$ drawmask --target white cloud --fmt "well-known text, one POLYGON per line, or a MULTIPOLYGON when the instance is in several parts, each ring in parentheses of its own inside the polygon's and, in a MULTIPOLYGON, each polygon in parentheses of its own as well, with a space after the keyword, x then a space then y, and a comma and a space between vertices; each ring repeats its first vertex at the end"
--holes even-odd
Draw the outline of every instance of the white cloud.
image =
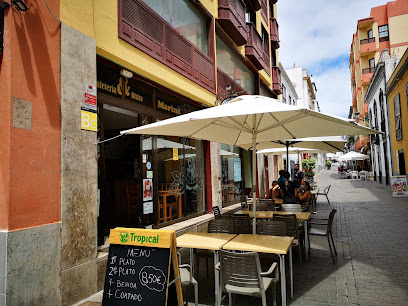
POLYGON ((348 64, 348 59, 353 33, 355 33, 358 20, 369 17, 371 7, 387 4, 385 0, 339 0, 335 1, 319 0, 300 1, 296 0, 282 0, 277 2, 277 17, 279 25, 280 39, 279 60, 285 68, 292 68, 293 64, 308 70, 309 75, 313 75, 318 89, 317 97, 322 110, 341 116, 347 115, 351 102, 350 78, 348 64))

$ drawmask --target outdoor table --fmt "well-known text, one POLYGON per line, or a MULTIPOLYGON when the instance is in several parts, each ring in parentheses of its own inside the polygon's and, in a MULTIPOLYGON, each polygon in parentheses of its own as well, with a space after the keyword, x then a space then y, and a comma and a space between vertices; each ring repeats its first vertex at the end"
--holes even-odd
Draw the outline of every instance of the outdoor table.
POLYGON ((282 300, 282 305, 286 305, 286 287, 285 264, 285 255, 289 253, 289 266, 290 274, 291 294, 291 298, 293 298, 293 277, 292 254, 292 250, 291 246, 294 239, 293 237, 263 235, 241 234, 225 244, 222 248, 226 250, 245 251, 265 253, 276 254, 280 257, 281 290, 282 300))
MULTIPOLYGON (((214 267, 218 264, 219 260, 218 251, 227 243, 238 235, 232 234, 206 233, 201 232, 191 232, 177 237, 177 247, 184 247, 190 249, 190 264, 192 269, 192 273, 194 277, 194 267, 195 269, 194 260, 194 255, 193 250, 196 249, 214 250, 214 267)), ((215 268, 215 303, 217 303, 218 292, 219 288, 219 271, 215 268)))
MULTIPOLYGON (((303 225, 305 234, 305 246, 306 260, 308 260, 309 246, 308 224, 308 220, 310 219, 311 212, 294 212, 272 211, 256 211, 256 218, 259 219, 273 219, 273 215, 276 214, 286 215, 291 214, 295 214, 297 220, 303 221, 303 225)), ((239 210, 234 213, 235 214, 248 214, 252 219, 253 217, 253 211, 247 210, 239 210)))

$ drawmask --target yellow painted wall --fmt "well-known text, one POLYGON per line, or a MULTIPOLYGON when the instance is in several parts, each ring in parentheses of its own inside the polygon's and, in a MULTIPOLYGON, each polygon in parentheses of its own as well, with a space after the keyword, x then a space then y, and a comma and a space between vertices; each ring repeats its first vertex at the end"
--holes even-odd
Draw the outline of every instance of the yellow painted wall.
POLYGON ((60 19, 65 23, 80 31, 89 36, 94 38, 94 5, 95 0, 60 0, 60 19))
POLYGON ((216 18, 218 17, 218 1, 214 0, 200 0, 199 2, 201 3, 206 10, 208 10, 211 15, 216 18))
POLYGON ((390 38, 390 43, 391 45, 406 42, 408 41, 408 14, 404 14, 404 15, 395 16, 388 19, 390 38))
MULTIPOLYGON (((389 93, 388 98, 390 109, 390 125, 391 131, 392 145, 394 164, 394 171, 398 173, 398 166, 396 158, 396 152, 402 149, 404 152, 405 162, 406 168, 408 165, 408 104, 406 90, 406 85, 408 82, 408 70, 405 71, 402 77, 389 93), (402 139, 398 141, 396 140, 395 123, 394 98, 399 94, 400 96, 401 115, 402 125, 402 139)), ((395 79, 396 73, 402 65, 408 58, 408 53, 405 53, 405 56, 401 59, 400 63, 397 67, 392 76, 388 82, 388 86, 395 79)))

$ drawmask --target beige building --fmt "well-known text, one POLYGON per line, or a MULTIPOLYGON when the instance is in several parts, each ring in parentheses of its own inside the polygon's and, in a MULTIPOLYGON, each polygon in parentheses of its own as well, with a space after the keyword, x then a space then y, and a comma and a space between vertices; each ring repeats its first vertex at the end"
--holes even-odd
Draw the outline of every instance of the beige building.
MULTIPOLYGON (((406 29, 408 28, 408 1, 404 0, 395 0, 384 5, 372 8, 368 18, 360 19, 357 23, 357 29, 353 36, 350 53, 350 64, 353 118, 363 124, 368 124, 367 116, 368 106, 364 99, 367 89, 372 77, 376 65, 380 57, 382 50, 386 48, 390 50, 390 54, 401 58, 408 46, 408 33, 406 29)), ((370 141, 369 136, 358 135, 355 140, 355 150, 360 151, 364 149, 365 153, 369 146, 370 141)))

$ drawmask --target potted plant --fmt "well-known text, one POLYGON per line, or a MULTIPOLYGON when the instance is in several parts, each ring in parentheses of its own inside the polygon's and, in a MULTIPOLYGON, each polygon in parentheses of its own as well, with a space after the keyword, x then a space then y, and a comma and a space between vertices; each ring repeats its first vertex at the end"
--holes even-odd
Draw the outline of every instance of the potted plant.
POLYGON ((330 170, 332 163, 330 160, 327 160, 326 163, 327 170, 330 170))
POLYGON ((314 178, 313 178, 315 174, 313 170, 316 166, 316 160, 314 159, 306 159, 302 160, 302 166, 305 178, 307 181, 312 182, 314 181, 314 178))

